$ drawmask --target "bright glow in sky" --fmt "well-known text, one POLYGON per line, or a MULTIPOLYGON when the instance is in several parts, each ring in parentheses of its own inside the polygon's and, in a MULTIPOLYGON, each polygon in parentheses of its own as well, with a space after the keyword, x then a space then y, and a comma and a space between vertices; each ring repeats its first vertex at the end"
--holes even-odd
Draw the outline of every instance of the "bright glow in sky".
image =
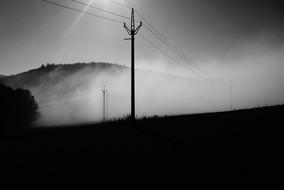
MULTIPOLYGON (((89 12, 89 9, 91 13, 92 8, 90 6, 96 5, 95 6, 99 5, 97 6, 102 7, 105 9, 106 9, 110 6, 111 0, 88 0, 87 5, 88 6, 86 6, 82 9, 82 14, 81 12, 76 19, 75 19, 67 33, 69 34, 70 30, 72 30, 74 26, 75 28, 77 24, 77 23, 81 21, 80 20, 84 17, 85 13, 83 13, 84 12, 89 12)), ((117 0, 114 2, 117 2, 121 4, 125 4, 124 0, 117 0)), ((81 1, 84 3, 86 2, 81 1)), ((80 0, 79 2, 81 2, 80 0)))
POLYGON ((89 6, 92 5, 95 0, 89 0, 88 4, 88 6, 87 6, 85 6, 85 9, 84 7, 83 12, 79 14, 72 24, 67 32, 67 36, 71 30, 75 27, 76 27, 77 23, 80 22, 80 21, 85 14, 86 13, 82 13, 87 11, 89 10, 89 7, 87 7, 89 6))
MULTIPOLYGON (((129 43, 122 40, 128 37, 124 29, 121 25, 47 4, 38 0, 30 0, 24 1, 10 0, 0 2, 0 21, 1 27, 0 43, 0 55, 1 59, 0 74, 12 74, 22 72, 48 62, 69 63, 80 61, 103 61, 116 62, 120 64, 129 65, 129 43)), ((283 13, 281 4, 276 0, 272 2, 268 0, 234 0, 230 1, 222 0, 204 0, 200 1, 192 0, 179 0, 175 1, 169 0, 145 0, 141 1, 135 0, 116 0, 117 2, 129 5, 137 10, 165 36, 183 50, 187 56, 203 65, 210 58, 221 58, 250 39, 256 39, 260 36, 271 38, 273 44, 282 42, 283 34, 283 13)), ((162 62, 173 64, 169 59, 137 36, 136 50, 137 66, 150 65, 151 62, 162 62)), ((79 0, 97 7, 106 9, 128 17, 130 16, 130 10, 113 3, 109 0, 79 0)), ((122 19, 94 10, 88 9, 71 1, 61 0, 51 0, 83 10, 117 19, 123 22, 130 22, 122 19)), ((143 26, 140 33, 163 49, 165 47, 143 26)))

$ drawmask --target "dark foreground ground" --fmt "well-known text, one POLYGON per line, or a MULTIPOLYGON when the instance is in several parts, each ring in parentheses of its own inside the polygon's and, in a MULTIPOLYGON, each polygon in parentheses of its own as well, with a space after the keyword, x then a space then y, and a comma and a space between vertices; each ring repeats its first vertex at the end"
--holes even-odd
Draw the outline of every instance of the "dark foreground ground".
POLYGON ((64 128, 54 128, 31 130, 19 135, 2 136, 0 147, 1 153, 1 173, 10 179, 21 178, 33 181, 36 178, 61 181, 65 180, 85 183, 94 180, 96 176, 137 176, 144 175, 156 177, 167 176, 186 176, 189 186, 201 179, 200 187, 211 184, 207 180, 213 179, 215 185, 230 181, 230 187, 235 187, 255 189, 259 186, 268 185, 269 189, 283 189, 284 170, 284 151, 283 146, 284 128, 283 124, 284 106, 224 113, 146 119, 137 121, 134 128, 129 121, 120 121, 101 124, 64 128))

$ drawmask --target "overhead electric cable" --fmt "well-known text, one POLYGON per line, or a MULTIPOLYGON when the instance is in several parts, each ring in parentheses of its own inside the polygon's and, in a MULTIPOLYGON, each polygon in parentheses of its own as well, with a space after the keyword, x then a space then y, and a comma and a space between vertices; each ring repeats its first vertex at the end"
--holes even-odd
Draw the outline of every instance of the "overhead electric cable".
MULTIPOLYGON (((175 58, 172 56, 167 52, 151 41, 147 39, 147 38, 140 34, 138 34, 141 38, 142 39, 149 44, 158 50, 169 58, 171 59, 178 64, 184 67, 185 67, 185 65, 181 63, 175 58)), ((191 70, 190 71, 194 74, 200 76, 200 74, 198 74, 195 72, 191 70)), ((186 68, 188 69, 187 66, 186 68)))
POLYGON ((121 24, 125 23, 124 22, 111 18, 99 15, 94 14, 89 12, 74 8, 68 6, 53 2, 46 0, 42 0, 43 2, 54 5, 60 7, 75 11, 77 12, 86 14, 92 16, 103 19, 117 23, 121 24))
POLYGON ((200 75, 204 76, 203 72, 201 72, 199 68, 191 61, 192 60, 188 58, 181 54, 177 49, 178 48, 172 47, 174 46, 169 44, 171 43, 167 42, 169 40, 165 40, 164 37, 155 32, 146 24, 144 25, 147 30, 148 28, 148 32, 149 31, 163 43, 171 50, 183 60, 187 63, 189 63, 192 68, 193 68, 200 73, 200 75))
POLYGON ((144 18, 145 17, 141 15, 143 14, 141 14, 136 10, 135 9, 136 14, 140 17, 141 17, 141 18, 146 24, 147 25, 151 28, 162 38, 166 41, 174 48, 182 55, 188 59, 189 60, 193 62, 193 60, 189 58, 180 50, 175 46, 174 46, 172 42, 170 41, 163 35, 151 24, 144 18))
POLYGON ((75 3, 80 4, 87 7, 100 11, 116 16, 126 19, 130 20, 130 18, 119 14, 108 10, 96 7, 92 5, 90 5, 86 3, 80 1, 74 0, 69 0, 75 3))
POLYGON ((122 7, 129 8, 127 9, 131 9, 133 8, 125 4, 118 2, 114 0, 109 0, 109 1, 122 7))
MULTIPOLYGON (((136 14, 144 21, 144 25, 147 30, 149 31, 163 43, 171 50, 176 54, 183 60, 187 63, 191 65, 191 67, 195 69, 202 77, 205 77, 204 74, 196 64, 194 64, 192 59, 191 59, 183 53, 183 51, 178 48, 169 40, 156 29, 147 19, 135 9, 136 14)), ((131 9, 131 7, 125 4, 118 2, 114 0, 111 0, 109 1, 118 5, 126 8, 131 9)))

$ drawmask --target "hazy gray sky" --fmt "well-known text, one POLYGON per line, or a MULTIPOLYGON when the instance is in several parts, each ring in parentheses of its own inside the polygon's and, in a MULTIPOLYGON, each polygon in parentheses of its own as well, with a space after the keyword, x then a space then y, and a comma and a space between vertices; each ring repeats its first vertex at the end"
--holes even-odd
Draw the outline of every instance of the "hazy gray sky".
MULTIPOLYGON (((144 17, 159 31, 193 60, 208 80, 199 80, 186 78, 178 79, 162 77, 157 73, 150 75, 146 72, 139 71, 137 77, 137 113, 141 115, 146 114, 181 114, 199 112, 229 110, 231 105, 236 109, 267 105, 284 104, 284 7, 282 1, 270 0, 115 0, 135 8, 144 17)), ((130 64, 130 41, 124 41, 128 36, 122 23, 114 23, 109 21, 48 4, 40 0, 0 0, 0 74, 8 75, 23 72, 49 62, 60 63, 89 62, 94 61, 111 62, 126 65, 130 64)), ((89 82, 92 90, 99 92, 102 84, 107 84, 110 92, 110 117, 120 116, 127 113, 129 109, 129 74, 122 72, 120 77, 111 76, 108 83, 104 82, 109 78, 102 73, 97 80, 94 74, 82 77, 74 76, 55 85, 52 89, 64 89, 66 81, 77 83, 84 78, 89 82)), ((192 77, 196 77, 187 70, 144 41, 141 37, 136 36, 136 68, 144 68, 192 77)), ((75 110, 67 107, 58 112, 53 110, 42 110, 48 122, 71 121, 75 114, 78 120, 92 119, 96 111, 97 120, 101 110, 96 105, 100 105, 100 94, 83 94, 93 98, 83 104, 77 113, 70 112, 65 110, 75 110)), ((108 0, 76 0, 129 17, 130 9, 117 5, 108 0)), ((48 0, 70 7, 129 23, 129 20, 109 15, 92 9, 88 9, 69 0, 48 0)), ((148 31, 144 25, 139 32, 143 36, 181 62, 180 58, 169 51, 167 47, 148 31)), ((36 93, 43 93, 39 89, 31 89, 38 99, 42 98, 36 93)), ((74 84, 74 92, 79 87, 74 84)), ((40 106, 44 107, 44 102, 40 102, 40 106)), ((136 13, 136 20, 141 20, 136 13)), ((54 103, 52 98, 50 104, 54 103)))
MULTIPOLYGON (((70 63, 78 61, 105 61, 128 65, 130 60, 130 42, 122 40, 128 37, 122 25, 83 14, 79 19, 79 13, 47 4, 39 0, 0 0, 0 74, 13 74, 37 67, 47 62, 64 63, 70 63)), ((284 37, 284 7, 280 1, 272 0, 116 0, 130 5, 138 11, 165 36, 200 65, 205 64, 207 59, 217 58, 222 59, 239 46, 254 39, 259 40, 272 48, 282 45, 284 37)), ((137 60, 137 66, 147 65, 151 67, 151 63, 156 61, 173 62, 137 36, 136 50, 137 60)), ((93 0, 92 5, 112 11, 126 16, 130 16, 129 10, 105 0, 93 0)), ((140 33, 163 48, 162 44, 143 27, 140 33)), ((85 8, 67 0, 49 0, 80 9, 85 8)), ((87 10, 92 13, 112 17, 106 14, 93 10, 87 10)), ((113 17, 124 22, 129 21, 113 17)), ((84 2, 88 0, 79 0, 84 2)))

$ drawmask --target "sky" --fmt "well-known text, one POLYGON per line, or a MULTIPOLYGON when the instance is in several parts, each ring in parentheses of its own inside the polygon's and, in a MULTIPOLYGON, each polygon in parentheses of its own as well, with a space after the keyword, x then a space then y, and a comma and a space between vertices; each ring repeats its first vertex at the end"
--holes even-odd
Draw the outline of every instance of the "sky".
MULTIPOLYGON (((19 73, 39 66, 48 62, 61 63, 67 63, 91 61, 103 61, 129 65, 130 59, 130 42, 123 39, 128 37, 123 25, 87 15, 81 15, 76 12, 48 4, 40 0, 1 0, 0 5, 0 22, 1 26, 0 35, 0 74, 6 75, 19 73)), ((260 43, 259 46, 263 46, 263 42, 269 48, 274 48, 282 45, 284 37, 284 19, 283 6, 280 1, 274 0, 156 0, 116 0, 119 2, 133 7, 151 23, 155 28, 180 49, 200 67, 210 71, 208 60, 219 59, 224 59, 233 51, 247 43, 260 43)), ((174 64, 172 60, 137 36, 136 45, 136 67, 157 68, 153 63, 162 62, 174 64)), ((118 13, 125 16, 130 16, 130 10, 106 0, 93 0, 91 5, 118 13)), ((142 27, 139 33, 155 43, 160 47, 165 48, 147 29, 142 27)), ((84 7, 68 0, 51 0, 83 11, 84 7)), ((94 10, 88 9, 89 12, 114 18, 123 22, 130 22, 127 20, 94 10)), ((88 4, 87 0, 79 0, 88 4)))
MULTIPOLYGON (((193 80, 182 79, 170 80, 166 77, 155 76, 144 73, 137 77, 137 109, 140 116, 147 113, 156 114, 176 114, 211 111, 219 111, 279 104, 284 104, 284 4, 277 0, 76 0, 126 17, 130 17, 131 10, 120 4, 134 7, 139 14, 135 13, 135 19, 144 23, 135 39, 136 69, 150 70, 188 77, 193 80), (149 23, 172 44, 191 61, 185 61, 172 51, 154 35, 149 30, 149 23), (156 94, 148 95, 155 90, 156 94)), ((80 5, 71 0, 48 0, 71 8, 114 19, 119 23, 81 13, 46 3, 41 0, 0 0, 0 75, 8 75, 15 74, 39 67, 43 64, 50 63, 64 64, 79 62, 110 62, 130 66, 130 41, 124 40, 129 37, 123 26, 123 22, 130 24, 128 19, 112 15, 80 5)), ((129 94, 128 75, 119 78, 110 78, 115 84, 110 84, 112 92, 116 92, 120 96, 112 97, 113 101, 112 112, 114 117, 129 112, 129 94), (120 101, 121 105, 114 104, 120 101)), ((91 74, 87 81, 93 81, 96 91, 100 91, 98 81, 94 81, 91 74)), ((75 76, 71 81, 79 81, 75 76)), ((61 89, 62 85, 58 84, 57 88, 61 89)), ((80 114, 84 119, 86 114, 80 114)), ((106 81, 103 76, 101 80, 106 81)))

